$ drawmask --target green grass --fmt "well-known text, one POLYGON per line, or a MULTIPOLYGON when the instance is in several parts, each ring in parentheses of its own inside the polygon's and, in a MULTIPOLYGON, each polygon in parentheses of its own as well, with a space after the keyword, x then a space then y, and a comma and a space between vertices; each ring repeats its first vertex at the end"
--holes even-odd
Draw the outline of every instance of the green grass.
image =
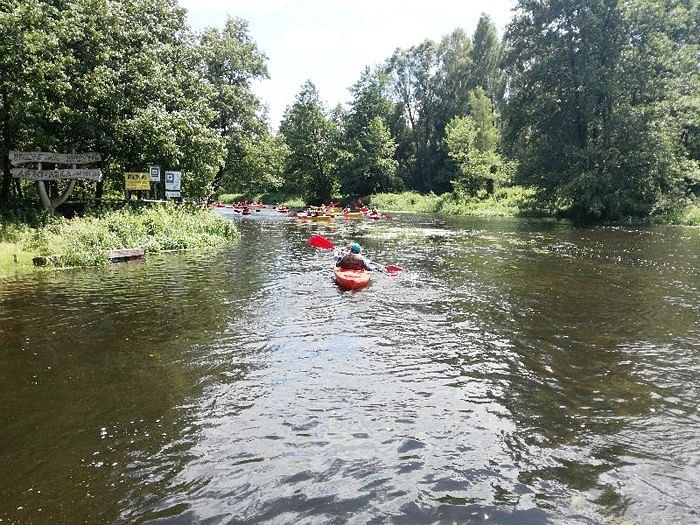
POLYGON ((527 188, 517 187, 500 188, 490 195, 482 195, 475 197, 459 196, 453 193, 438 195, 432 193, 425 195, 414 192, 374 194, 369 199, 371 205, 383 211, 401 211, 419 213, 435 213, 449 215, 461 215, 485 217, 506 217, 513 216, 542 217, 551 215, 545 211, 539 209, 535 206, 534 191, 527 188))
POLYGON ((34 256, 46 256, 50 267, 95 266, 107 263, 106 251, 113 249, 143 247, 149 253, 167 250, 194 249, 220 245, 237 237, 238 232, 233 223, 206 210, 188 206, 178 206, 172 203, 165 205, 92 211, 85 216, 71 219, 56 217, 47 220, 44 225, 31 226, 21 223, 3 221, 0 225, 0 276, 26 270, 34 256))
POLYGON ((673 215, 668 218, 668 222, 671 224, 691 226, 700 226, 700 201, 698 200, 691 204, 678 214, 673 215))
POLYGON ((24 273, 32 271, 34 267, 32 261, 35 254, 25 251, 18 243, 4 241, 0 241, 0 276, 24 273))

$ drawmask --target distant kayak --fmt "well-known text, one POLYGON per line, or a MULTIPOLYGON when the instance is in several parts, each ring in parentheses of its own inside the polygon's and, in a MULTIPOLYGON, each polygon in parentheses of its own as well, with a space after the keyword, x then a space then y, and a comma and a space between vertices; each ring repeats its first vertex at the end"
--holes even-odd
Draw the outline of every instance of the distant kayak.
POLYGON ((329 222, 333 220, 333 216, 329 215, 311 215, 313 216, 308 216, 309 219, 316 222, 329 222))
POLYGON ((370 271, 365 270, 344 269, 336 266, 334 270, 335 281, 341 289, 350 290, 358 290, 364 288, 369 285, 370 279, 370 271))

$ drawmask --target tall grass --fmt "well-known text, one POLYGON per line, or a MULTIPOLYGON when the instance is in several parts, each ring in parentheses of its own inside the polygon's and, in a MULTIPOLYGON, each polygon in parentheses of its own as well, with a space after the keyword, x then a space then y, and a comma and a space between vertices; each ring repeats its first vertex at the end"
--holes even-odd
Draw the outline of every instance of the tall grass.
POLYGON ((545 216, 549 215, 546 211, 537 209, 534 200, 534 191, 527 188, 517 187, 500 188, 490 195, 483 194, 475 197, 460 196, 453 193, 447 193, 439 195, 432 193, 424 195, 413 192, 406 192, 398 194, 386 193, 372 195, 369 200, 372 206, 385 211, 405 211, 419 213, 436 213, 448 215, 464 215, 488 217, 493 216, 545 216))
POLYGON ((180 206, 170 203, 166 205, 149 206, 135 209, 130 207, 119 209, 93 211, 82 217, 68 219, 56 217, 48 220, 44 226, 32 227, 18 223, 2 224, 0 239, 5 239, 5 253, 14 250, 23 254, 23 259, 28 254, 47 257, 48 263, 53 266, 92 266, 107 263, 107 250, 143 247, 150 253, 167 250, 200 248, 219 245, 237 237, 238 233, 233 223, 208 211, 188 206, 180 206))
POLYGON ((700 226, 700 200, 697 200, 680 212, 669 217, 668 222, 672 224, 691 226, 700 226))

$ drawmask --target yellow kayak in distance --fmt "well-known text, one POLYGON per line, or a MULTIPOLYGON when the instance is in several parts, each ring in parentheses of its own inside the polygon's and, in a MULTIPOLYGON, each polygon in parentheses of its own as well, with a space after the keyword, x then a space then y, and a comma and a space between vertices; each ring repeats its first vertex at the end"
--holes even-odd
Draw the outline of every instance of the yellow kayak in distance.
POLYGON ((317 216, 312 216, 306 217, 312 221, 317 222, 328 222, 333 221, 334 217, 330 215, 315 215, 317 216))

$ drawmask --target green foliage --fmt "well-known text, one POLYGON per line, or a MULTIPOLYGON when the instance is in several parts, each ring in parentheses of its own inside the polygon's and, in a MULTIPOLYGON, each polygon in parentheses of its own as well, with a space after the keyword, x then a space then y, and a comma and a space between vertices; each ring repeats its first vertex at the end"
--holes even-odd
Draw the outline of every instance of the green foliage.
POLYGON ((271 135, 261 114, 261 103, 251 91, 251 81, 268 77, 265 55, 260 51, 250 37, 247 21, 228 17, 222 31, 212 28, 205 30, 200 37, 197 53, 204 65, 206 79, 215 92, 211 102, 215 114, 214 126, 225 142, 227 152, 213 183, 214 189, 222 188, 243 191, 276 189, 281 183, 281 164, 285 153, 271 135))
POLYGON ((458 168, 458 175, 453 183, 456 192, 474 196, 481 190, 485 190, 488 194, 492 193, 497 184, 505 180, 507 167, 498 150, 500 146, 500 134, 496 124, 496 117, 491 102, 481 87, 468 92, 469 115, 464 117, 454 117, 447 126, 445 132, 445 140, 450 158, 458 168))
POLYGON ((150 253, 167 250, 202 248, 221 244, 237 237, 238 233, 233 223, 210 212, 198 208, 169 204, 135 209, 99 210, 80 218, 68 219, 56 217, 50 219, 46 225, 36 228, 22 227, 14 233, 14 241, 23 251, 47 257, 52 266, 91 266, 107 263, 106 252, 113 249, 143 247, 150 253))
POLYGON ((396 145, 386 121, 391 117, 392 105, 386 94, 387 77, 380 71, 372 72, 367 68, 360 79, 351 89, 353 96, 350 110, 340 114, 343 130, 341 140, 341 149, 338 160, 338 170, 342 192, 347 195, 361 196, 376 192, 392 190, 401 184, 397 176, 397 162, 394 158, 396 145))
POLYGON ((683 200, 684 180, 696 178, 699 166, 686 145, 699 118, 692 108, 697 97, 698 11, 697 2, 640 0, 623 3, 607 0, 599 0, 583 3, 568 0, 554 3, 521 2, 506 35, 509 88, 505 142, 509 151, 520 163, 519 181, 538 188, 540 196, 547 202, 568 208, 574 217, 614 220, 627 215, 642 216, 667 212, 683 200))
POLYGON ((293 105, 287 108, 280 126, 280 133, 289 149, 289 154, 286 160, 286 180, 288 189, 300 193, 310 201, 328 201, 335 192, 338 185, 336 170, 338 154, 339 131, 337 125, 328 117, 314 85, 311 81, 307 81, 303 85, 293 105))
POLYGON ((243 135, 236 146, 237 157, 235 168, 224 173, 221 189, 225 191, 240 192, 247 194, 260 194, 279 191, 284 186, 284 173, 287 157, 290 152, 289 148, 281 138, 270 133, 267 129, 263 128, 256 134, 243 135))
POLYGON ((671 224, 691 226, 700 226, 700 202, 695 201, 683 209, 672 214, 666 220, 671 224))

